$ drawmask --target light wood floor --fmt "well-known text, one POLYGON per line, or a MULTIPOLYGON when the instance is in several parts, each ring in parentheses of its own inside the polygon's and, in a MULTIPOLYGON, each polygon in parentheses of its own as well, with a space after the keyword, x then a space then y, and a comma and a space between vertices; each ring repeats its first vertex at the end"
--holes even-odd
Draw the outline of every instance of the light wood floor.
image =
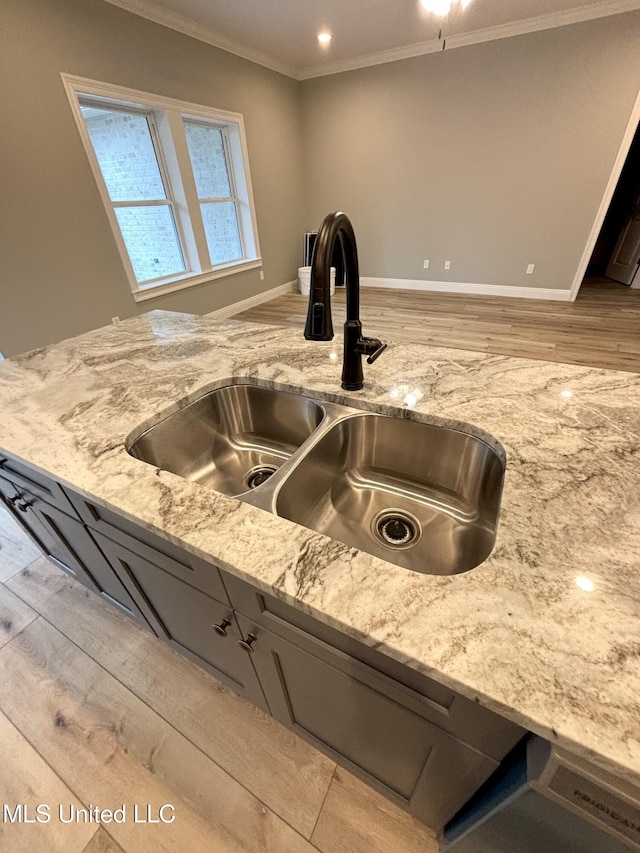
POLYGON ((0 507, 0 793, 3 804, 27 804, 32 819, 38 803, 50 806, 50 823, 23 824, 0 822, 0 850, 15 853, 241 853, 436 853, 437 844, 428 830, 276 722, 222 686, 216 680, 65 575, 38 553, 4 508, 0 507), (59 823, 58 807, 68 819, 70 807, 118 808, 124 804, 128 810, 126 823, 59 823), (173 824, 133 823, 133 803, 139 805, 138 817, 158 817, 159 807, 166 803, 176 808, 173 824))
MULTIPOLYGON (((491 297, 367 288, 361 290, 361 316, 365 334, 400 342, 411 342, 627 371, 640 372, 640 289, 634 289, 602 279, 591 279, 583 284, 575 302, 491 297)), ((234 318, 277 325, 293 326, 303 331, 308 299, 292 292, 234 316, 234 318)), ((345 291, 337 288, 333 301, 335 329, 338 337, 345 312, 345 291)))

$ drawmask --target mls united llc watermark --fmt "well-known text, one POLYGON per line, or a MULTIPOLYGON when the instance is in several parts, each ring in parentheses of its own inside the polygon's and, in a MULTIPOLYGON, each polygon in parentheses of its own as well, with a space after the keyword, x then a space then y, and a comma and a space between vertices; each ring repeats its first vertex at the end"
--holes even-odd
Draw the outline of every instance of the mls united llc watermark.
POLYGON ((87 807, 78 807, 73 804, 60 804, 53 806, 46 804, 17 804, 11 805, 4 803, 2 811, 2 824, 45 824, 55 821, 65 824, 78 823, 89 823, 102 824, 131 822, 137 824, 169 824, 175 821, 175 807, 169 803, 155 807, 150 804, 124 804, 114 809, 101 808, 91 804, 87 807))

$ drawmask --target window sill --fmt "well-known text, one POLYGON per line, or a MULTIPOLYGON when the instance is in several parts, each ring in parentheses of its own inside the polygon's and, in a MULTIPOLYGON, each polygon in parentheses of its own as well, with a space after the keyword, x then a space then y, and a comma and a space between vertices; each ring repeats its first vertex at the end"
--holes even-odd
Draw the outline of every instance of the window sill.
POLYGON ((262 259, 258 258, 253 260, 236 263, 201 273, 185 275, 160 284, 156 283, 145 286, 141 286, 139 290, 131 292, 136 302, 141 302, 181 290, 207 283, 230 275, 257 269, 262 267, 262 259))

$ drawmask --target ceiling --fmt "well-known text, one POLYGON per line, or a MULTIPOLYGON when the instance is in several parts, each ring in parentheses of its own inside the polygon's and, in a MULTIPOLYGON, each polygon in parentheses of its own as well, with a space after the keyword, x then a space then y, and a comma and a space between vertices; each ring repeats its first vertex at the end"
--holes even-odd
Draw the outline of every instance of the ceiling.
POLYGON ((568 24, 640 8, 640 0, 473 0, 463 12, 457 4, 447 18, 441 18, 426 12, 417 0, 106 0, 113 4, 298 79, 304 79, 441 50, 444 42, 446 49, 568 24), (317 43, 316 34, 324 28, 333 34, 332 42, 325 49, 317 43))

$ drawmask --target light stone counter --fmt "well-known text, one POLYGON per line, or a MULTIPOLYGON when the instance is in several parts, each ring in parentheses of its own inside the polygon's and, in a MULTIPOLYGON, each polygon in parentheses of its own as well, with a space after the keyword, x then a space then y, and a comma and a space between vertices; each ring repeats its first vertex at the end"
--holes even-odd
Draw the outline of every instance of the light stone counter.
POLYGON ((365 367, 365 390, 352 393, 340 391, 340 344, 306 342, 299 331, 159 311, 0 363, 0 448, 100 503, 109 506, 356 637, 563 746, 638 784, 640 778, 640 375, 417 345, 392 345, 374 365, 365 367), (495 437, 507 452, 507 469, 496 547, 484 564, 465 574, 445 578, 412 573, 270 514, 130 458, 123 445, 131 431, 210 389, 239 379, 393 413, 402 408, 407 392, 419 398, 409 416, 449 425, 471 424, 495 437))

